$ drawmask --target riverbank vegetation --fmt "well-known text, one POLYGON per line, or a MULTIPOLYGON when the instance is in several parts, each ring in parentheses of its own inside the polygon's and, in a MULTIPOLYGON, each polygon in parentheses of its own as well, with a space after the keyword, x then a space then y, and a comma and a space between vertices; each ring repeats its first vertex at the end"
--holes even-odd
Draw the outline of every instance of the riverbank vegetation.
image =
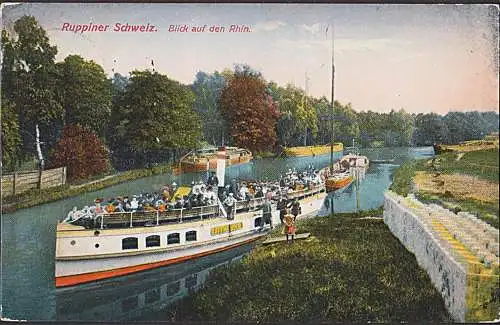
POLYGON ((418 265, 414 256, 406 250, 391 233, 382 220, 366 218, 381 215, 381 210, 364 212, 359 216, 352 214, 338 214, 328 217, 321 217, 298 221, 298 233, 311 232, 311 238, 289 244, 282 242, 265 246, 259 245, 240 263, 234 263, 224 268, 216 269, 208 278, 203 289, 179 302, 174 306, 162 312, 160 316, 169 321, 276 322, 288 321, 305 322, 317 321, 326 322, 402 322, 438 322, 450 320, 439 292, 433 286, 428 276, 418 265))
POLYGON ((54 187, 40 190, 36 189, 25 192, 18 195, 2 198, 2 213, 9 213, 17 210, 55 201, 78 195, 83 193, 96 191, 104 188, 140 178, 163 174, 172 170, 172 164, 167 164, 145 169, 136 169, 123 172, 112 175, 83 184, 73 185, 67 184, 63 186, 54 187))
POLYGON ((433 158, 416 161, 408 161, 395 171, 390 189, 401 195, 405 196, 412 192, 422 201, 437 203, 456 211, 462 210, 476 213, 478 217, 499 229, 499 159, 497 149, 471 151, 463 153, 453 152, 447 152, 433 158))

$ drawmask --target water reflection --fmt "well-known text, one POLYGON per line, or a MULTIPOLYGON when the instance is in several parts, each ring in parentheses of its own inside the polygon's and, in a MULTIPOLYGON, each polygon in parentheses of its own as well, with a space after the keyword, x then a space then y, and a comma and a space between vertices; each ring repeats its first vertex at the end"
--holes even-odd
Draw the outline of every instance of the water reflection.
POLYGON ((238 261, 253 248, 253 245, 245 245, 229 251, 219 253, 192 261, 116 279, 74 288, 58 290, 56 294, 57 304, 57 320, 125 320, 146 319, 149 315, 164 309, 171 304, 191 293, 200 289, 213 269, 238 261))
POLYGON ((373 149, 373 148, 360 150, 360 154, 366 156, 371 160, 375 159, 380 160, 394 159, 394 163, 372 164, 366 169, 354 169, 359 175, 359 190, 356 186, 358 183, 354 182, 342 191, 331 193, 330 192, 317 215, 324 216, 331 214, 333 204, 333 212, 338 213, 354 212, 358 211, 358 200, 359 202, 359 210, 364 210, 375 209, 383 205, 383 194, 389 187, 392 182, 392 174, 395 169, 410 158, 418 159, 427 158, 434 155, 433 147, 424 147, 422 148, 399 148, 400 150, 388 148, 373 149))

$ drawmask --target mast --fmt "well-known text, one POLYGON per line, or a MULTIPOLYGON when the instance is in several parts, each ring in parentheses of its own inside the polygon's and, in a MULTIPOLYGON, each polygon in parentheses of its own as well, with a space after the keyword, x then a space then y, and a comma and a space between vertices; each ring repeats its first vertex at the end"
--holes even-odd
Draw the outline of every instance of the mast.
MULTIPOLYGON (((306 111, 307 109, 307 105, 308 87, 308 75, 306 70, 305 75, 305 93, 303 98, 304 108, 306 111)), ((307 146, 307 132, 308 130, 306 126, 305 130, 304 139, 304 146, 307 146)))
POLYGON ((330 144, 330 161, 331 169, 333 169, 333 163, 334 131, 334 77, 335 73, 334 56, 334 33, 333 24, 332 27, 332 36, 331 40, 332 48, 332 55, 331 60, 332 60, 331 64, 332 68, 331 77, 331 116, 330 120, 331 124, 331 132, 330 137, 331 135, 330 144))

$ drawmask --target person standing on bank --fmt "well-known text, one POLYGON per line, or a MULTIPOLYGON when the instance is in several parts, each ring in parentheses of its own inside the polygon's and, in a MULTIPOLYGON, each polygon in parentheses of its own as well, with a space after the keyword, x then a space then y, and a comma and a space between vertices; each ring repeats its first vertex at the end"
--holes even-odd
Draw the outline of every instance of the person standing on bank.
POLYGON ((287 204, 286 201, 283 197, 280 197, 277 203, 277 210, 279 210, 280 214, 280 220, 283 225, 285 213, 287 204))
POLYGON ((286 213, 284 219, 284 231, 286 235, 287 244, 288 243, 290 243, 289 238, 290 235, 291 237, 291 243, 292 241, 293 243, 296 230, 294 218, 288 211, 288 209, 286 209, 286 213))
POLYGON ((295 221, 298 215, 301 214, 301 209, 299 201, 296 199, 295 198, 291 206, 291 212, 294 217, 294 221, 295 221))

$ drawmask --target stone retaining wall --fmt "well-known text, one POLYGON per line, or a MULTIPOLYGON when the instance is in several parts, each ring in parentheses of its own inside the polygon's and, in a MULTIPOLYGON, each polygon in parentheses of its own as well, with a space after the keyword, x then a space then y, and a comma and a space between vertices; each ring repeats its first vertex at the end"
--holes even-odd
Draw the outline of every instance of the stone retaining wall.
POLYGON ((472 216, 464 215, 457 216, 450 211, 440 208, 423 204, 412 198, 402 197, 389 191, 385 194, 384 207, 384 221, 392 232, 410 252, 414 254, 418 263, 428 274, 433 284, 442 294, 446 307, 455 321, 460 322, 483 321, 497 319, 500 301, 494 296, 498 294, 498 236, 488 225, 478 224, 477 229, 483 229, 480 234, 481 240, 471 235, 472 216), (483 243, 486 247, 478 247, 483 243))

